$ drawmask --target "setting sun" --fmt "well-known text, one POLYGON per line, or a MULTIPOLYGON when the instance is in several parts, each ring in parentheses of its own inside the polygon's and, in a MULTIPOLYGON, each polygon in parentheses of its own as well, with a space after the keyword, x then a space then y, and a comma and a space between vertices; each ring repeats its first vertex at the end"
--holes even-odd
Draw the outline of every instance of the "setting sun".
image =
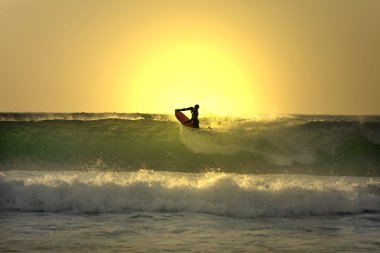
POLYGON ((128 99, 126 107, 135 110, 149 111, 154 108, 158 111, 163 113, 171 110, 175 107, 188 106, 198 103, 205 106, 205 112, 218 112, 222 114, 238 114, 247 110, 253 107, 256 100, 253 96, 252 89, 252 73, 248 73, 248 69, 243 64, 237 56, 233 55, 220 45, 200 41, 192 42, 188 42, 183 41, 173 43, 163 44, 154 51, 146 54, 141 62, 136 68, 136 73, 132 77, 126 86, 126 92, 128 99))

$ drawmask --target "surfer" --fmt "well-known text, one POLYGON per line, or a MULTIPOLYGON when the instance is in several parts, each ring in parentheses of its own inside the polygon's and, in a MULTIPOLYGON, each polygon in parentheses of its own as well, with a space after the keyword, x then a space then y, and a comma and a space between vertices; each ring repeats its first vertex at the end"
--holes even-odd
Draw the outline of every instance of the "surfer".
POLYGON ((175 109, 176 112, 190 110, 192 115, 191 119, 185 123, 193 122, 193 127, 195 128, 199 128, 198 111, 198 110, 200 106, 197 104, 193 107, 179 109, 175 109))

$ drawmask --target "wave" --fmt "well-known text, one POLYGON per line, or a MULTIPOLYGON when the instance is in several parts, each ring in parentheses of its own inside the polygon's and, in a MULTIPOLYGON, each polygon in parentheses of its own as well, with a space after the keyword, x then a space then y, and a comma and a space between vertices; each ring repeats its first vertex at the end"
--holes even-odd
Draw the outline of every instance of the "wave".
POLYGON ((28 211, 88 213, 129 212, 141 211, 146 212, 190 212, 205 213, 242 218, 252 218, 264 216, 290 216, 354 214, 366 212, 380 212, 380 179, 325 177, 290 175, 270 175, 260 176, 219 173, 213 172, 196 174, 192 173, 157 172, 141 170, 136 172, 107 172, 27 172, 15 171, 4 173, 0 176, 0 211, 14 210, 28 211))
POLYGON ((171 120, 175 118, 168 115, 158 114, 136 113, 117 113, 111 112, 97 113, 93 113, 77 112, 75 113, 0 113, 0 121, 21 122, 26 122, 49 121, 54 120, 77 121, 86 121, 103 120, 110 119, 133 120, 149 119, 152 120, 160 120, 164 121, 171 120))
POLYGON ((149 114, 95 113, 40 114, 30 113, 0 113, 0 170, 73 170, 134 171, 145 168, 161 171, 194 172, 206 171, 211 168, 234 173, 290 173, 318 175, 380 176, 380 116, 353 116, 287 115, 245 118, 231 117, 205 117, 200 119, 202 129, 192 129, 183 127, 170 115, 149 114))

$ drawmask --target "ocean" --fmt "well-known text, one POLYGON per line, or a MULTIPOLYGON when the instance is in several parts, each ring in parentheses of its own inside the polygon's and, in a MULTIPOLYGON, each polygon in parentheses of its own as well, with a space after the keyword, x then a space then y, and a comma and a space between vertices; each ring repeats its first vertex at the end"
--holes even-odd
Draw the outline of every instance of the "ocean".
POLYGON ((181 126, 173 115, 128 113, 0 113, 0 252, 380 252, 380 116, 286 115, 259 115, 248 117, 211 116, 200 118, 200 130, 181 126))

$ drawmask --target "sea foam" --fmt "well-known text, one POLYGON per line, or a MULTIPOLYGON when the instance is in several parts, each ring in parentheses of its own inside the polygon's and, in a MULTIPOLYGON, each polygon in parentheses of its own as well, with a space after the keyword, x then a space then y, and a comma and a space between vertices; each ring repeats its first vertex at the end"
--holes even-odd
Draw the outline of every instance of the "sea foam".
POLYGON ((349 178, 290 175, 243 175, 212 172, 195 174, 189 173, 158 172, 142 170, 135 172, 34 172, 12 171, 4 172, 0 177, 0 210, 88 213, 127 212, 141 211, 146 212, 189 212, 204 213, 242 218, 303 216, 308 215, 329 215, 350 214, 366 212, 380 212, 380 178, 349 178))

